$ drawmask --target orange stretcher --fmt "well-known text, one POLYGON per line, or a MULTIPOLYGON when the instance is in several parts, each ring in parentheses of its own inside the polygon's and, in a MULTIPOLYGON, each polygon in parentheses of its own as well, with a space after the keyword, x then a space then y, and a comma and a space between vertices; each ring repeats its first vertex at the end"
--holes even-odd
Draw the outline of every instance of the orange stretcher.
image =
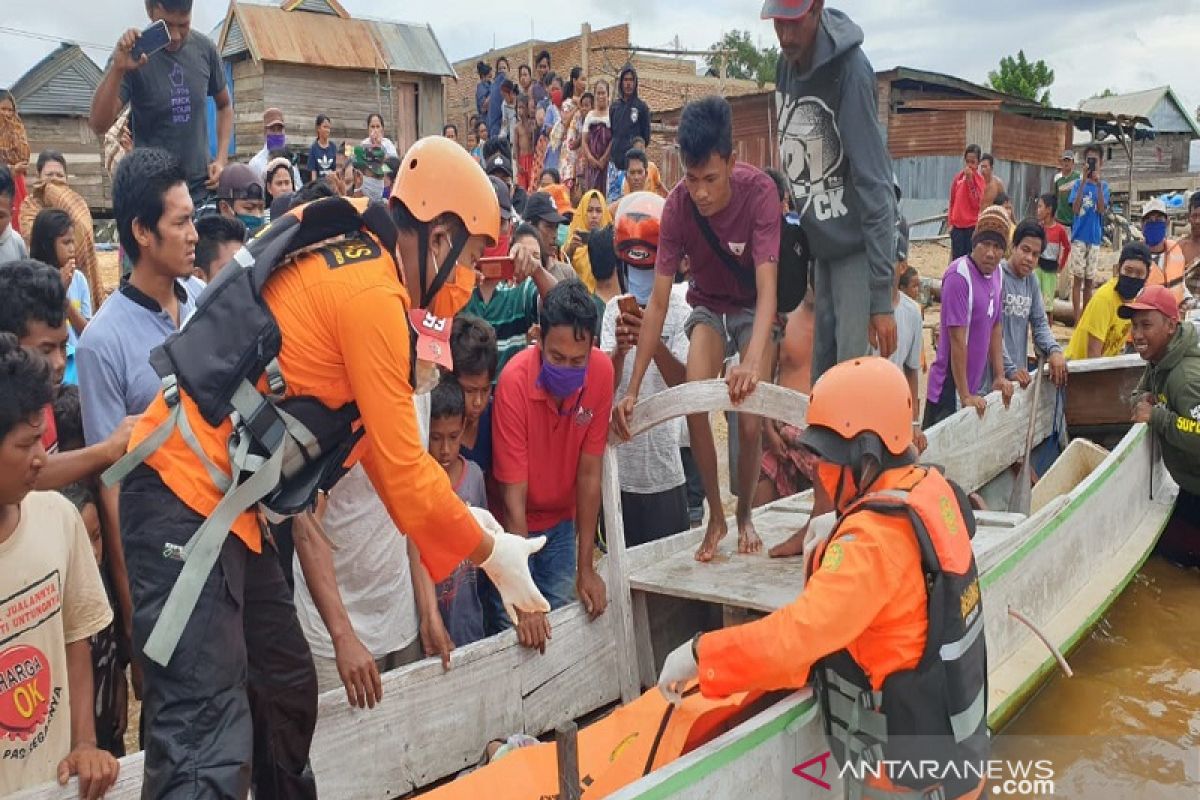
MULTIPOLYGON (((634 701, 579 731, 578 756, 584 798, 603 798, 706 743, 754 713, 762 692, 740 693, 720 700, 703 699, 694 683, 679 706, 672 707, 655 687, 634 701)), ((537 800, 558 795, 556 745, 550 742, 513 750, 495 762, 419 796, 425 800, 475 800, 483 796, 493 800, 537 800)))

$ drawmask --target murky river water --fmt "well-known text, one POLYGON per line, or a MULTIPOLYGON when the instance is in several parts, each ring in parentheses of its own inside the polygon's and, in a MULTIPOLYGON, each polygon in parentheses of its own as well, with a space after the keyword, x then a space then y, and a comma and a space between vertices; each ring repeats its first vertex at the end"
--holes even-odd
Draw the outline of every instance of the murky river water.
POLYGON ((996 757, 1011 759, 1050 759, 1054 772, 1054 798, 1166 800, 1200 799, 1200 570, 1181 570, 1158 558, 1150 559, 1088 639, 1068 659, 1076 675, 1072 679, 1058 674, 996 740, 996 757))

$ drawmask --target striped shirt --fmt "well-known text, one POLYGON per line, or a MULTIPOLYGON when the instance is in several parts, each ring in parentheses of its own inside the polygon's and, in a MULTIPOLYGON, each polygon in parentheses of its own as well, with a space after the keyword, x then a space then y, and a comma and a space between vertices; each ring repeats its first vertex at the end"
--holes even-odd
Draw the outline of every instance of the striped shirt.
POLYGON ((463 312, 476 315, 488 322, 495 330, 499 355, 497 377, 508 361, 528 345, 527 333, 538 320, 538 291, 533 279, 529 278, 519 284, 502 283, 496 286, 490 301, 485 301, 478 286, 474 291, 463 312))

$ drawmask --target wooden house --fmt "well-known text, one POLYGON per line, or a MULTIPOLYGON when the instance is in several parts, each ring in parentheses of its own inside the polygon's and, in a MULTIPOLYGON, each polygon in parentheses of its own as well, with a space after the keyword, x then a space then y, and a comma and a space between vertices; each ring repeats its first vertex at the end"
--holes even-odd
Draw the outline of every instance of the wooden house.
POLYGON ((31 152, 29 179, 35 179, 37 154, 48 149, 62 152, 67 162, 69 185, 88 202, 93 214, 104 215, 111 213, 111 181, 102 164, 102 143, 91 131, 88 122, 92 97, 102 78, 102 70, 75 44, 63 43, 18 79, 11 89, 27 131, 31 152))
POLYGON ((262 115, 266 108, 278 107, 286 117, 289 148, 307 153, 318 113, 331 117, 334 141, 357 144, 367 135, 367 115, 378 112, 384 117, 385 135, 394 141, 401 153, 419 137, 440 133, 444 119, 442 77, 455 75, 430 26, 352 18, 336 0, 286 0, 276 7, 231 0, 216 46, 228 65, 234 103, 237 159, 247 160, 262 148, 263 139, 262 115))
MULTIPOLYGON (((1143 117, 1149 120, 1149 126, 1142 126, 1152 132, 1152 136, 1136 137, 1131 149, 1133 155, 1132 172, 1135 181, 1181 175, 1189 171, 1189 153, 1191 142, 1200 139, 1200 128, 1170 86, 1162 86, 1143 91, 1086 100, 1081 105, 1082 111, 1121 117, 1143 117)), ((1123 177, 1129 174, 1130 163, 1128 149, 1102 131, 1096 131, 1091 138, 1100 143, 1104 151, 1106 174, 1123 177)), ((1081 157, 1086 141, 1075 147, 1081 157)))

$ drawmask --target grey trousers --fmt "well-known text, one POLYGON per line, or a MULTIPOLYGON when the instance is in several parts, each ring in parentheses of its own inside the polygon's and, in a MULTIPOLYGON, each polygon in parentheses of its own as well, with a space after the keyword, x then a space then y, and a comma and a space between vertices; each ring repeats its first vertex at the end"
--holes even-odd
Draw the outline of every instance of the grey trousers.
POLYGON ((812 369, 813 384, 827 370, 838 363, 867 354, 870 307, 869 269, 865 250, 845 258, 813 261, 812 272, 815 312, 812 369))

